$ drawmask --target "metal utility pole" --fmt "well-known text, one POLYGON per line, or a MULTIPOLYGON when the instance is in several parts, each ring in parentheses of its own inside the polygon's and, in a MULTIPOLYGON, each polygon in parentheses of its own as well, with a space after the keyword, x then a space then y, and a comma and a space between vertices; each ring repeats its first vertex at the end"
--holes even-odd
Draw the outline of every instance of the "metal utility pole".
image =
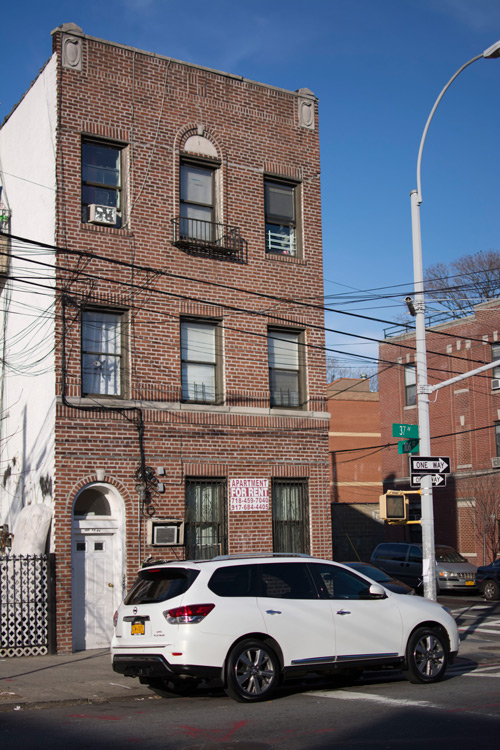
MULTIPOLYGON (((411 212, 414 274, 414 300, 416 331, 416 362, 419 434, 420 440, 420 455, 431 456, 430 439, 429 406, 429 394, 433 388, 428 384, 425 318, 425 308, 420 217, 420 206, 422 202, 421 179, 421 162, 423 149, 428 129, 434 114, 443 96, 452 83, 463 70, 474 62, 483 58, 490 59, 500 57, 500 40, 482 53, 465 63, 448 82, 439 95, 428 117, 421 139, 417 162, 417 189, 411 192, 411 212)), ((424 592, 425 597, 436 601, 434 527, 432 482, 430 475, 423 475, 421 483, 421 515, 424 592)))

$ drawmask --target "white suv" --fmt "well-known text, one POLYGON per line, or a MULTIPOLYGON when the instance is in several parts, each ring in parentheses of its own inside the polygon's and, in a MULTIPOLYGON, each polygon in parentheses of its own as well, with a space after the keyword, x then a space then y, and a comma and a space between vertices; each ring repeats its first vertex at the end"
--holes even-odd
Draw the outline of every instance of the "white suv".
POLYGON ((138 578, 115 615, 115 630, 111 648, 113 669, 120 674, 135 677, 155 688, 188 689, 204 677, 221 679, 227 692, 236 701, 255 701, 269 699, 282 678, 317 672, 332 674, 357 673, 366 668, 393 666, 403 670, 410 681, 428 683, 441 680, 458 650, 459 640, 456 623, 450 613, 437 604, 421 598, 396 594, 342 564, 307 556, 261 554, 247 557, 221 557, 205 561, 175 561, 142 567, 138 578))

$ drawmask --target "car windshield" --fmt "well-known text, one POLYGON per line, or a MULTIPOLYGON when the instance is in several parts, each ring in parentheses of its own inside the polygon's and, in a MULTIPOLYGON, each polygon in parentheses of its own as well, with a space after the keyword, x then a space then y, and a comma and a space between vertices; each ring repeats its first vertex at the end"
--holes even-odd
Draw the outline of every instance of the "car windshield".
POLYGON ((437 546, 435 549, 435 556, 436 562, 459 563, 467 563, 466 559, 451 547, 443 546, 437 546))
POLYGON ((139 576, 124 601, 125 605, 151 603, 164 601, 180 595, 187 591, 199 573, 199 570, 176 568, 147 568, 139 571, 139 576))
POLYGON ((344 563, 353 569, 360 572, 375 581, 382 583, 391 581, 391 579, 386 573, 379 569, 375 567, 370 565, 366 565, 362 563, 344 563))

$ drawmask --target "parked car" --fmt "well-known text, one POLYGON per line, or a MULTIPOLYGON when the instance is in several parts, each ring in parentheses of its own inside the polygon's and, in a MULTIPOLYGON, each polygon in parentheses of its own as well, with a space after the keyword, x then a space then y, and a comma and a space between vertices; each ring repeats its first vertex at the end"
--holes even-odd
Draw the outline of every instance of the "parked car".
POLYGON ((401 668, 411 682, 429 683, 441 680, 460 647, 457 626, 449 611, 435 603, 421 598, 394 594, 364 575, 338 563, 307 556, 283 556, 263 555, 242 557, 225 556, 205 561, 175 561, 144 567, 115 615, 111 652, 113 670, 123 675, 137 678, 153 687, 171 686, 179 690, 203 678, 220 678, 229 696, 239 702, 269 699, 283 678, 320 672, 332 675, 381 666, 401 668))
POLYGON ((500 599, 500 558, 498 558, 488 565, 477 567, 475 582, 477 587, 486 600, 492 601, 500 599))
POLYGON ((357 571, 362 573, 371 579, 393 592, 402 594, 411 595, 415 594, 415 589, 405 583, 390 576, 383 570, 369 563, 354 561, 350 562, 343 562, 343 564, 357 571))
MULTIPOLYGON (((417 590, 421 590, 423 585, 422 570, 422 548, 420 544, 400 543, 381 543, 375 549, 370 558, 370 562, 383 570, 388 574, 401 580, 417 590)), ((454 549, 446 545, 435 545, 436 573, 436 587, 438 591, 474 589, 476 568, 454 549)))

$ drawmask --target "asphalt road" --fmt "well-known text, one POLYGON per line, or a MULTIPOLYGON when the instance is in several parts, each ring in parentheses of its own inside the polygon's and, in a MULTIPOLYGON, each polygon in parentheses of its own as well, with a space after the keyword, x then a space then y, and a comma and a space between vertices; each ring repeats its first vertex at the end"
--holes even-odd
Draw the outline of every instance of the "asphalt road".
POLYGON ((489 604, 477 596, 450 596, 439 598, 457 617, 462 639, 460 660, 449 668, 445 681, 434 685, 411 685, 397 672, 389 670, 366 673, 362 679, 349 687, 338 687, 324 680, 298 682, 282 688, 271 702, 249 705, 232 702, 221 689, 202 687, 193 697, 180 697, 164 693, 123 701, 0 713, 0 749, 5 750, 38 750, 43 747, 52 750, 114 749, 135 746, 156 750, 307 750, 363 750, 372 749, 389 750, 440 749, 451 747, 455 750, 496 750, 500 743, 500 603, 489 604))
POLYGON ((450 608, 457 620, 461 636, 460 658, 449 668, 445 681, 435 685, 411 685, 398 672, 389 670, 366 672, 361 680, 350 686, 341 687, 325 680, 307 680, 284 686, 271 702, 252 705, 238 704, 227 698, 222 689, 204 686, 192 697, 180 697, 165 693, 144 692, 124 701, 114 697, 107 701, 25 708, 21 707, 0 713, 0 750, 66 750, 101 749, 135 746, 166 750, 268 750, 272 748, 287 750, 363 750, 370 748, 397 750, 452 747, 456 750, 498 748, 500 733, 500 603, 486 603, 479 595, 468 593, 439 597, 439 602, 450 608))

